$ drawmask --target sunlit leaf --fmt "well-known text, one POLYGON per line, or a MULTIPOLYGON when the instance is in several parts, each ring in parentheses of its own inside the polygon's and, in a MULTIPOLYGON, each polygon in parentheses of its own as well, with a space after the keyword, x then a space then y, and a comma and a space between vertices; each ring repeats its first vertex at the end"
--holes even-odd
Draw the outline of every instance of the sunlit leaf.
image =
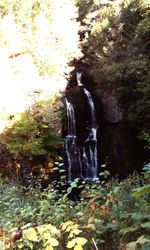
POLYGON ((17 240, 16 245, 18 249, 23 249, 27 248, 28 249, 33 250, 33 244, 28 240, 24 240, 22 241, 18 241, 17 240))
POLYGON ((75 235, 79 235, 82 231, 77 228, 75 228, 74 230, 73 228, 73 232, 75 235))
POLYGON ((34 228, 30 228, 26 231, 25 232, 23 235, 23 238, 34 241, 38 241, 38 237, 35 229, 34 228))
POLYGON ((68 238, 72 238, 74 234, 72 229, 69 234, 68 238))
POLYGON ((18 242, 17 245, 18 248, 21 249, 24 247, 24 243, 22 242, 18 242))
MULTIPOLYGON (((11 232, 18 231, 18 227, 15 227, 10 230, 8 231, 11 232)), ((22 229, 22 228, 21 227, 21 229, 22 229)))
POLYGON ((59 244, 58 240, 54 238, 51 238, 48 240, 51 245, 54 246, 58 246, 59 244))
POLYGON ((70 241, 69 240, 67 244, 67 248, 73 248, 75 246, 76 240, 74 239, 70 241))
POLYGON ((76 240, 77 244, 80 245, 85 245, 87 241, 88 240, 82 237, 77 237, 76 240))
POLYGON ((136 250, 136 242, 129 242, 131 243, 127 244, 127 249, 132 250, 136 250))
POLYGON ((69 225, 73 225, 75 223, 71 221, 68 221, 64 223, 61 225, 63 231, 65 231, 69 225))
POLYGON ((46 250, 53 250, 54 249, 53 246, 49 245, 47 245, 45 249, 46 250))
POLYGON ((49 232, 47 231, 49 230, 45 231, 41 234, 43 238, 48 240, 51 236, 51 233, 49 232))
POLYGON ((74 250, 83 250, 82 246, 80 245, 75 245, 74 250))
POLYGON ((132 197, 138 198, 139 197, 143 195, 149 195, 150 193, 150 185, 143 185, 145 186, 135 189, 133 193, 132 192, 132 197))
POLYGON ((73 182, 72 181, 70 185, 72 186, 70 187, 77 187, 77 183, 74 181, 73 182))
POLYGON ((69 232, 71 230, 71 226, 68 226, 66 230, 66 232, 69 232))
POLYGON ((146 243, 150 243, 150 236, 144 235, 141 236, 141 238, 140 236, 136 242, 142 244, 146 243))

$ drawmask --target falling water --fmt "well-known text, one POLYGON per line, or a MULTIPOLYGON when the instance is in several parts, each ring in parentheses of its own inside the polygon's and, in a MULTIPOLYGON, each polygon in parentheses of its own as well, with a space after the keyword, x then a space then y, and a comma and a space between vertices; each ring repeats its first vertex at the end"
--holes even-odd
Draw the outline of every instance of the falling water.
POLYGON ((75 120, 75 114, 73 106, 70 102, 67 101, 67 98, 66 101, 67 113, 68 125, 68 135, 66 137, 66 150, 68 165, 68 182, 71 182, 72 179, 71 170, 73 159, 73 153, 75 150, 76 133, 75 120))
POLYGON ((94 103, 90 93, 87 89, 84 88, 84 92, 87 97, 88 103, 90 110, 91 115, 90 118, 91 118, 89 128, 89 134, 86 140, 85 139, 85 144, 84 148, 87 149, 88 155, 89 153, 90 169, 90 175, 91 176, 87 176, 88 179, 90 177, 90 179, 94 180, 98 179, 98 175, 97 170, 98 172, 97 161, 97 132, 98 126, 96 121, 95 110, 94 103))
POLYGON ((66 101, 67 111, 68 123, 68 135, 72 137, 76 137, 76 133, 75 120, 75 114, 73 106, 70 102, 67 101, 67 98, 66 101))
POLYGON ((77 72, 76 76, 77 80, 77 86, 83 86, 82 82, 81 81, 82 73, 81 72, 77 72))
MULTIPOLYGON (((68 124, 68 134, 66 137, 66 146, 67 166, 68 180, 66 181, 70 182, 75 178, 79 178, 85 180, 98 180, 97 154, 97 132, 98 126, 96 120, 94 103, 90 93, 88 90, 83 87, 83 89, 85 96, 87 100, 87 103, 90 115, 88 121, 88 126, 89 127, 85 128, 88 132, 87 138, 82 142, 82 144, 77 143, 76 124, 74 105, 72 104, 66 99, 67 114, 68 124)), ((77 73, 77 86, 83 86, 82 82, 81 81, 81 73, 77 73)))

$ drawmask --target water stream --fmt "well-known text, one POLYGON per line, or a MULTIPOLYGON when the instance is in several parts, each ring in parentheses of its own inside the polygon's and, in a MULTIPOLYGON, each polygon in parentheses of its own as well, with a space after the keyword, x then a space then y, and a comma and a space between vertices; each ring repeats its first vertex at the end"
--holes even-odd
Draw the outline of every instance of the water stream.
POLYGON ((99 180, 98 176, 97 155, 97 132, 98 126, 96 120, 94 103, 91 95, 89 91, 85 88, 84 87, 81 81, 81 73, 77 73, 77 86, 83 88, 83 92, 87 101, 88 108, 89 112, 88 119, 89 120, 85 122, 89 125, 85 129, 87 132, 88 130, 86 138, 82 143, 78 143, 78 137, 76 129, 76 115, 75 111, 74 104, 70 102, 66 99, 67 116, 68 126, 68 133, 66 137, 66 152, 67 164, 66 162, 67 168, 67 182, 71 182, 74 178, 79 178, 83 180, 92 180, 90 181, 99 180))

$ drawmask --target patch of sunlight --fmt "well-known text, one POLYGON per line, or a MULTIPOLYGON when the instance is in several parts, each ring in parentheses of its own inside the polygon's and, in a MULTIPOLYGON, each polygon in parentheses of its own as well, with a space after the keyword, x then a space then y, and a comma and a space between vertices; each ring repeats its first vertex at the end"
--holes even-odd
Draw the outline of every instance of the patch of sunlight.
POLYGON ((8 125, 8 117, 23 111, 28 107, 37 99, 43 99, 48 97, 52 98, 65 89, 67 83, 63 73, 67 73, 71 70, 67 63, 72 59, 81 57, 82 55, 79 45, 79 36, 78 32, 79 28, 79 24, 76 20, 77 14, 77 9, 74 4, 74 0, 41 0, 39 5, 34 5, 35 1, 33 0, 21 0, 19 5, 15 6, 15 0, 9 2, 8 6, 5 6, 8 14, 1 16, 0 14, 0 79, 0 117, 1 121, 0 126, 0 131, 2 131, 4 127, 8 125))
POLYGON ((6 54, 10 56, 11 55, 17 51, 18 53, 23 51, 22 50, 27 46, 27 42, 25 40, 25 35, 21 32, 20 31, 19 26, 15 23, 14 19, 14 15, 11 13, 10 13, 3 18, 0 18, 0 25, 1 45, 1 49, 3 46, 3 51, 4 49, 6 54), (6 32, 7 31, 9 32, 6 32))
POLYGON ((44 78, 39 75, 38 70, 34 64, 31 55, 28 54, 19 56, 15 58, 11 59, 7 57, 2 53, 0 53, 0 74, 1 78, 0 85, 0 116, 1 120, 0 127, 0 133, 4 128, 4 127, 8 125, 8 117, 11 115, 16 115, 20 112, 22 112, 33 103, 36 98, 41 99, 48 97, 53 98, 59 91, 63 91, 66 86, 66 81, 63 76, 62 78, 54 76, 50 78, 49 76, 45 76, 44 78))

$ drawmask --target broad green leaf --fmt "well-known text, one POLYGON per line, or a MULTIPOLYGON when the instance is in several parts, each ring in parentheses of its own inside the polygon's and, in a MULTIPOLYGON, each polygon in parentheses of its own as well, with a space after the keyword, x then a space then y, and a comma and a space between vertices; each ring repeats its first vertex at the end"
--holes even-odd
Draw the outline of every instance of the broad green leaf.
MULTIPOLYGON (((58 173, 63 173, 67 171, 63 169, 58 171, 60 172, 58 173)), ((55 167, 55 169, 56 169, 56 168, 55 167)), ((57 167, 57 169, 58 169, 58 168, 57 167)))
POLYGON ((54 234, 58 234, 59 232, 59 231, 56 227, 51 225, 52 224, 43 224, 45 225, 38 226, 37 229, 40 235, 41 233, 41 236, 44 232, 49 231, 54 235, 54 234))
POLYGON ((150 194, 150 185, 145 185, 142 187, 138 188, 132 191, 135 191, 132 193, 132 197, 138 198, 139 197, 143 195, 147 195, 150 194))
POLYGON ((75 246, 76 240, 74 239, 70 241, 69 240, 67 244, 67 248, 73 248, 75 246))
POLYGON ((150 229, 150 222, 144 222, 146 223, 142 223, 139 225, 143 228, 150 229))
POLYGON ((146 243, 142 246, 142 250, 149 250, 150 248, 150 243, 146 243))
POLYGON ((26 231, 25 232, 23 236, 23 238, 28 239, 26 240, 38 241, 38 237, 35 229, 34 228, 30 228, 26 231))
POLYGON ((120 230, 121 235, 122 234, 125 234, 136 231, 137 229, 138 228, 131 227, 127 227, 120 230))
POLYGON ((131 218, 132 218, 137 221, 141 221, 145 219, 149 220, 150 219, 150 215, 146 214, 141 213, 143 212, 139 212, 135 211, 137 212, 132 213, 131 218))
POLYGON ((117 194, 120 190, 120 187, 116 187, 112 190, 113 194, 117 194))
POLYGON ((108 228, 114 230, 114 231, 118 229, 119 225, 118 224, 108 223, 107 222, 106 228, 108 228))
POLYGON ((67 194, 70 194, 72 191, 73 187, 72 186, 67 189, 67 194))
POLYGON ((73 187, 77 187, 77 183, 74 181, 72 182, 71 182, 70 186, 73 187))
POLYGON ((87 241, 88 240, 82 237, 77 237, 76 239, 76 243, 79 245, 85 245, 87 241))
POLYGON ((82 246, 80 245, 75 245, 74 250, 83 250, 82 246))

